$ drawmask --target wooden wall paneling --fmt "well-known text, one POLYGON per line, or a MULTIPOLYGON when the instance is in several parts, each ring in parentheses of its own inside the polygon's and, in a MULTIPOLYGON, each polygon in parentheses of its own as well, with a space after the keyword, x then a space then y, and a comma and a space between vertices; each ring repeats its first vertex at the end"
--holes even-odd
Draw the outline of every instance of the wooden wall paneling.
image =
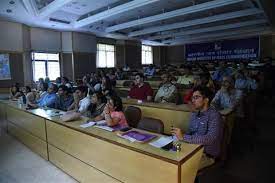
POLYGON ((96 70, 96 53, 83 53, 75 52, 73 53, 74 65, 74 69, 75 79, 81 79, 84 75, 89 73, 97 71, 96 70))
POLYGON ((62 70, 61 75, 63 76, 67 76, 65 77, 69 78, 69 80, 74 80, 73 73, 73 58, 72 53, 62 53, 62 61, 61 66, 62 64, 62 70))

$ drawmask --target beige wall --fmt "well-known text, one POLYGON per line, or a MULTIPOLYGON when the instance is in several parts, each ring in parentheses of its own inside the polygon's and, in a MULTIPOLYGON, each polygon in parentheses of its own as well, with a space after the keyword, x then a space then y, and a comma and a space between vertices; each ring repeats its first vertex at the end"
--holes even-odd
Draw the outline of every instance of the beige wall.
POLYGON ((60 52, 61 50, 61 32, 56 31, 47 29, 37 28, 30 28, 30 34, 31 46, 32 50, 39 51, 60 52))
POLYGON ((18 52, 22 52, 23 50, 23 33, 22 24, 4 21, 0 21, 0 51, 7 51, 18 52))
POLYGON ((72 41, 72 32, 62 32, 61 34, 62 38, 61 36, 62 42, 61 41, 62 45, 62 52, 66 52, 71 53, 73 51, 72 44, 73 44, 72 41))
POLYGON ((73 41, 72 43, 73 47, 73 51, 77 52, 92 53, 96 53, 96 37, 94 35, 81 33, 73 32, 72 41, 73 41))

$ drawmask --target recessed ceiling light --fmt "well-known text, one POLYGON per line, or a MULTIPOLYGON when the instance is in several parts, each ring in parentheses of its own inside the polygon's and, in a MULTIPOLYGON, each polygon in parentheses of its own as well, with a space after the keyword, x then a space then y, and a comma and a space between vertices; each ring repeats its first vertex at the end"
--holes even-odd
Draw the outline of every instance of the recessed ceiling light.
POLYGON ((77 4, 77 2, 75 1, 73 2, 71 3, 73 4, 77 4))
POLYGON ((9 4, 15 4, 15 2, 14 1, 10 1, 9 4))
POLYGON ((50 26, 55 27, 55 25, 52 25, 50 26))
POLYGON ((12 13, 12 10, 11 9, 7 9, 6 12, 8 13, 12 13))
POLYGON ((84 7, 88 6, 85 4, 80 5, 83 7, 84 7))

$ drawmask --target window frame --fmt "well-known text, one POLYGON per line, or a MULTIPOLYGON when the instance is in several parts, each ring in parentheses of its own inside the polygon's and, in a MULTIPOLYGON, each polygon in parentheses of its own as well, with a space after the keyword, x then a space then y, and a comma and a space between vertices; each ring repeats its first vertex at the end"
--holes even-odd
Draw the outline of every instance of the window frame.
MULTIPOLYGON (((59 78, 61 75, 61 67, 60 58, 61 56, 59 52, 48 52, 36 51, 32 51, 31 53, 32 69, 32 78, 33 76, 32 80, 35 81, 35 77, 34 77, 35 75, 34 64, 36 61, 39 62, 44 62, 45 66, 45 70, 46 76, 44 77, 49 77, 50 79, 48 70, 48 62, 57 62, 59 66, 59 78), (46 59, 48 60, 38 59, 37 60, 34 58, 34 54, 37 53, 52 54, 58 54, 58 60, 50 60, 46 59)), ((53 81, 55 80, 50 80, 53 81)))
MULTIPOLYGON (((154 64, 153 53, 153 46, 142 44, 141 49, 141 64, 144 66, 154 64), (150 53, 151 54, 151 58, 152 62, 150 63, 146 63, 146 59, 145 61, 145 63, 143 63, 143 55, 142 57, 144 51, 145 53, 145 55, 146 55, 146 53, 150 53), (142 49, 145 47, 150 47, 151 49, 151 51, 149 51, 142 49)), ((147 56, 144 57, 147 58, 145 57, 147 56)))
POLYGON ((96 68, 100 69, 103 68, 115 68, 116 66, 116 45, 112 44, 108 44, 99 42, 97 44, 96 60, 96 68), (99 51, 104 51, 105 57, 105 63, 104 65, 106 66, 102 67, 98 66, 100 65, 99 62, 99 51), (111 53, 113 52, 114 58, 113 57, 114 61, 113 65, 112 67, 108 67, 107 56, 108 54, 106 53, 111 53), (105 50, 101 50, 99 49, 99 45, 110 46, 111 46, 113 47, 113 51, 111 51, 110 51, 105 48, 105 50))

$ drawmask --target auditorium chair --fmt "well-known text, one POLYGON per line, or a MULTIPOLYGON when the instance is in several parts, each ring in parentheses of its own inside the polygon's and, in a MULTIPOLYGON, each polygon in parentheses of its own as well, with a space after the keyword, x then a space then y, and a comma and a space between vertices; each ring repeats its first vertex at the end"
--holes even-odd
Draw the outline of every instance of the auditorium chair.
POLYGON ((163 134, 164 132, 164 125, 162 121, 158 119, 146 117, 145 117, 143 118, 142 118, 138 124, 137 128, 140 129, 145 130, 156 133, 163 134))
POLYGON ((140 120, 142 115, 141 110, 140 108, 132 106, 127 106, 124 112, 126 119, 129 125, 130 126, 136 128, 140 120))

